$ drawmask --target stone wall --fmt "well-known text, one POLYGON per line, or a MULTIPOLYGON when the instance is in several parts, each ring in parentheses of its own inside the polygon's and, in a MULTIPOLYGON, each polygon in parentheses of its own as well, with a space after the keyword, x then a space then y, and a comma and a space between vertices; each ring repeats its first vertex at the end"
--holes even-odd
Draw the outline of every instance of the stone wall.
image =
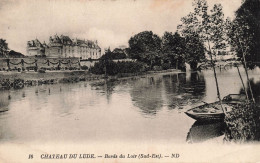
POLYGON ((93 67, 96 62, 98 62, 98 60, 93 60, 91 61, 87 60, 89 61, 82 61, 80 62, 81 66, 87 66, 88 68, 93 67))
MULTIPOLYGON (((9 61, 9 67, 8 64, 8 59, 1 58, 0 61, 0 71, 11 69, 12 70, 17 70, 19 67, 22 71, 22 68, 27 69, 34 69, 34 67, 37 67, 37 69, 43 68, 55 70, 58 66, 61 69, 72 69, 70 68, 76 69, 80 69, 82 65, 83 66, 87 66, 89 68, 93 66, 94 66, 95 63, 99 61, 100 60, 84 60, 80 61, 79 58, 40 58, 28 57, 26 58, 10 58, 9 61)), ((136 60, 128 59, 118 59, 112 61, 117 62, 119 61, 122 62, 130 61, 134 61, 136 60)))
POLYGON ((58 66, 61 69, 69 69, 71 68, 76 69, 80 69, 80 63, 79 58, 37 58, 29 57, 27 58, 16 58, 4 59, 0 59, 0 69, 1 71, 10 69, 13 70, 18 70, 18 68, 22 70, 23 69, 34 69, 35 67, 38 69, 42 68, 49 69, 57 69, 58 66))

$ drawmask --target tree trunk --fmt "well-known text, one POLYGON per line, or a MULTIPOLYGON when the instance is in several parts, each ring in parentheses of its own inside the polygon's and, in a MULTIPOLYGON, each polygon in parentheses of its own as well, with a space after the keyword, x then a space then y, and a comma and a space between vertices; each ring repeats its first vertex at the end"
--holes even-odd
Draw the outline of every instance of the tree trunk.
POLYGON ((218 83, 216 72, 212 57, 212 56, 210 53, 211 59, 211 63, 213 67, 215 81, 217 90, 217 95, 220 102, 221 107, 224 113, 226 113, 226 111, 223 107, 222 104, 222 100, 220 94, 218 83))
POLYGON ((249 103, 249 99, 248 94, 243 81, 240 71, 238 65, 236 65, 240 79, 241 79, 242 85, 245 92, 247 99, 248 104, 249 103))
POLYGON ((244 62, 243 63, 246 74, 248 85, 251 95, 251 97, 253 101, 254 104, 255 102, 255 101, 252 90, 251 85, 249 79, 247 68, 246 65, 247 67, 245 57, 243 52, 243 58, 244 62))
POLYGON ((197 71, 197 67, 198 63, 196 62, 191 62, 190 65, 191 70, 195 71, 196 69, 197 71))
MULTIPOLYGON (((243 60, 243 64, 246 74, 248 85, 252 98, 254 104, 255 102, 255 101, 252 90, 251 85, 250 83, 248 74, 246 61, 245 56, 247 50, 247 46, 245 50, 242 49, 244 48, 240 49, 242 50, 243 60)), ((239 40, 240 46, 242 47, 242 45, 240 39, 239 40)))
POLYGON ((217 90, 217 95, 220 102, 220 105, 222 110, 226 115, 226 110, 223 108, 222 101, 220 94, 218 83, 216 72, 214 62, 213 64, 213 59, 211 51, 211 46, 210 48, 209 39, 208 42, 209 51, 211 62, 213 68, 215 81, 217 90))

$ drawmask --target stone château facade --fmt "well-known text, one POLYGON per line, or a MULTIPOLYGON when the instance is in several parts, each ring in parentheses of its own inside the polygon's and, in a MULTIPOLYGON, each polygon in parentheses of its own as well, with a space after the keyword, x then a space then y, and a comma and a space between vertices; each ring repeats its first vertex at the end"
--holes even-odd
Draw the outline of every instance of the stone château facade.
POLYGON ((60 35, 62 36, 54 35, 49 38, 49 44, 44 43, 40 43, 40 41, 36 39, 31 41, 28 41, 27 46, 27 54, 30 56, 37 56, 45 54, 47 56, 45 57, 54 58, 62 58, 77 57, 83 59, 89 59, 89 58, 93 59, 97 59, 101 57, 101 48, 98 46, 97 41, 83 40, 77 39, 72 39, 71 40, 69 36, 60 35))
POLYGON ((27 43, 27 52, 28 56, 40 56, 45 54, 45 49, 41 43, 38 39, 33 40, 29 41, 27 43))

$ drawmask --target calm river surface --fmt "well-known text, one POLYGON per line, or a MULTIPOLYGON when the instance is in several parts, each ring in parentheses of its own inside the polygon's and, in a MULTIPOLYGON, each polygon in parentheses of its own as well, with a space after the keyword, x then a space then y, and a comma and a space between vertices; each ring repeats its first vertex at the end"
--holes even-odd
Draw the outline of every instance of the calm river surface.
MULTIPOLYGON (((183 112, 190 108, 202 104, 202 101, 211 102, 217 100, 215 83, 213 73, 210 69, 199 73, 189 73, 173 74, 173 73, 149 75, 134 79, 126 79, 118 81, 105 83, 95 82, 84 82, 68 84, 44 85, 34 87, 30 87, 19 90, 8 90, 0 92, 0 108, 8 110, 0 113, 0 141, 23 142, 65 142, 125 141, 136 142, 171 142, 173 143, 202 142, 210 138, 223 135, 223 123, 205 124, 198 124, 183 112)), ((224 71, 218 71, 219 84, 222 97, 229 94, 239 93, 241 89, 241 83, 236 69, 232 68, 224 71)), ((258 68, 248 73, 256 85, 260 80, 260 72, 258 68)))

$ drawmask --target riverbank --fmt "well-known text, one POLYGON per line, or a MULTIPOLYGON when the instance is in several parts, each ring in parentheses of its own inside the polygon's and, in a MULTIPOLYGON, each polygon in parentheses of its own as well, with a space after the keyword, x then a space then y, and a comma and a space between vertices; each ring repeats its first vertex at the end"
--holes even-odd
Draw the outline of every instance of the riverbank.
POLYGON ((87 71, 82 70, 70 71, 47 71, 44 73, 35 72, 31 71, 19 72, 0 72, 0 89, 21 88, 25 87, 26 86, 34 86, 44 84, 68 83, 70 83, 82 81, 105 80, 105 79, 110 80, 125 79, 123 78, 139 77, 151 74, 162 73, 179 73, 182 71, 174 69, 168 69, 170 70, 155 71, 151 71, 139 73, 121 73, 113 76, 97 75, 91 73, 87 71))

